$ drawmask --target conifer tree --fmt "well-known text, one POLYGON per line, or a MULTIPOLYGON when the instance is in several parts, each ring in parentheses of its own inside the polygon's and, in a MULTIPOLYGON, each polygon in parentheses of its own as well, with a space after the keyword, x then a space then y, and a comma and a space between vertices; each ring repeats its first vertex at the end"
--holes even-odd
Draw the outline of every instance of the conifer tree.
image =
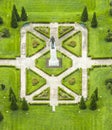
POLYGON ((79 105, 79 108, 82 109, 86 109, 86 105, 83 97, 82 95, 79 105))
POLYGON ((96 100, 97 102, 98 100, 98 88, 96 88, 94 92, 96 100))
POLYGON ((22 110, 27 111, 29 109, 27 101, 26 102, 25 98, 23 98, 22 105, 22 110))
POLYGON ((0 19, 0 24, 3 24, 3 20, 1 16, 0 19))
POLYGON ((91 27, 96 28, 98 24, 96 16, 96 13, 94 11, 93 17, 91 23, 91 27))
POLYGON ((90 106, 91 111, 92 110, 96 110, 97 108, 96 97, 94 93, 93 94, 91 97, 90 106))
POLYGON ((12 11, 12 15, 11 22, 11 27, 13 28, 17 28, 18 26, 16 16, 14 11, 12 11))
POLYGON ((13 10, 15 14, 17 21, 20 21, 21 19, 19 15, 15 5, 13 5, 13 10))
POLYGON ((27 21, 27 14, 24 7, 22 7, 21 14, 21 20, 23 21, 27 21))
POLYGON ((85 6, 82 13, 81 18, 82 23, 83 22, 86 22, 88 19, 88 11, 86 6, 85 6))
POLYGON ((0 120, 1 122, 4 118, 2 113, 0 111, 0 120))
POLYGON ((18 110, 18 106, 13 96, 12 98, 10 107, 11 111, 12 109, 13 111, 18 110))
POLYGON ((12 101, 13 98, 17 103, 17 100, 14 92, 12 88, 10 86, 9 93, 9 101, 12 101))

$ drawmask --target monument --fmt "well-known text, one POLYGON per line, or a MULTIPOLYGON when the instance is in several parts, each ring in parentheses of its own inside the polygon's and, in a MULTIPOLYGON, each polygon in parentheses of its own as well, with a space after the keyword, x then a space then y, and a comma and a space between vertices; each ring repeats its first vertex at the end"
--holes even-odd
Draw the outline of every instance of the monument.
POLYGON ((56 51, 55 38, 52 36, 50 40, 50 55, 49 64, 48 62, 49 66, 53 67, 54 65, 54 67, 57 66, 55 67, 59 66, 59 59, 57 58, 56 51))

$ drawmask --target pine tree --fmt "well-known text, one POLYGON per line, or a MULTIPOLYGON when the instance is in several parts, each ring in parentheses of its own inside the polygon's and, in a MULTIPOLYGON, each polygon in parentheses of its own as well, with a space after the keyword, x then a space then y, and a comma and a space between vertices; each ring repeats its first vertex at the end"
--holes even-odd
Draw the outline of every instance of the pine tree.
POLYGON ((0 120, 1 122, 4 118, 2 113, 0 111, 0 120))
POLYGON ((93 94, 91 97, 90 106, 91 111, 92 110, 96 110, 97 108, 96 97, 94 93, 93 94))
POLYGON ((13 5, 13 10, 15 14, 17 21, 20 21, 21 19, 19 15, 15 5, 13 5))
POLYGON ((97 102, 98 100, 98 88, 96 88, 94 92, 96 100, 97 102))
POLYGON ((23 21, 27 21, 27 15, 25 10, 23 6, 22 8, 21 13, 21 20, 23 21))
POLYGON ((3 20, 1 16, 0 19, 0 24, 3 24, 3 20))
POLYGON ((94 11, 93 17, 91 23, 91 27, 96 28, 98 24, 96 16, 96 13, 94 11))
POLYGON ((12 99, 16 101, 14 102, 17 102, 16 96, 12 88, 10 86, 9 93, 9 101, 12 101, 12 99))
POLYGON ((79 108, 82 109, 86 109, 86 105, 83 97, 82 95, 79 105, 79 108))
POLYGON ((14 11, 12 11, 12 15, 11 22, 11 27, 13 28, 17 28, 18 26, 16 16, 14 11))
POLYGON ((27 111, 29 109, 27 101, 26 102, 25 98, 23 98, 22 105, 22 110, 27 111))
POLYGON ((82 23, 83 22, 86 22, 88 19, 88 11, 86 6, 85 6, 82 13, 81 18, 82 23))
POLYGON ((12 97, 10 108, 10 109, 14 111, 17 110, 18 110, 18 106, 14 98, 12 97))

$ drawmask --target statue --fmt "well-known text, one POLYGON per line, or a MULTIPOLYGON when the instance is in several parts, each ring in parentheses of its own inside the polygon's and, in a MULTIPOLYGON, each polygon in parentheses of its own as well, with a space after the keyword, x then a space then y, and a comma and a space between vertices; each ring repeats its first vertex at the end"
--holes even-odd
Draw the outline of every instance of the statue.
POLYGON ((50 40, 50 59, 48 64, 50 65, 48 66, 59 66, 59 60, 57 58, 56 51, 55 38, 52 36, 50 40))

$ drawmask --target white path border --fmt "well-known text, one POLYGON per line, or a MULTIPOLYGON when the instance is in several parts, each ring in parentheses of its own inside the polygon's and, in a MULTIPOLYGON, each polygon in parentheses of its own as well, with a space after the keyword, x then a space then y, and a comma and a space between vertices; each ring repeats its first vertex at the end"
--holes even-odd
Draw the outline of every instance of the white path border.
POLYGON ((110 65, 112 64, 112 60, 109 59, 93 60, 89 57, 87 57, 87 50, 88 50, 87 46, 88 34, 87 29, 76 23, 72 24, 60 24, 56 23, 44 24, 33 24, 31 23, 21 28, 21 45, 20 49, 21 53, 21 56, 16 58, 16 60, 0 60, 0 65, 14 66, 20 69, 21 71, 21 83, 20 96, 21 98, 25 97, 28 102, 32 104, 35 103, 48 103, 52 106, 52 110, 55 111, 55 106, 57 106, 59 104, 69 104, 78 103, 80 100, 81 95, 78 95, 70 90, 71 89, 66 88, 61 82, 64 77, 68 75, 72 72, 76 70, 78 68, 82 68, 82 95, 86 100, 88 92, 87 85, 88 76, 87 75, 87 69, 92 67, 92 65, 110 65), (39 26, 45 26, 50 27, 50 36, 54 36, 56 41, 57 46, 57 50, 58 50, 66 55, 70 58, 72 59, 73 63, 72 67, 67 70, 58 76, 57 77, 48 75, 42 71, 35 67, 35 59, 39 58, 41 56, 49 50, 49 39, 43 35, 33 29, 36 27, 38 27, 39 26), (81 31, 82 35, 82 57, 77 57, 72 54, 63 48, 62 47, 62 41, 68 37, 76 33, 77 31, 81 31), (33 70, 44 78, 45 78, 47 83, 39 89, 29 95, 26 95, 26 70, 27 68, 33 70), (30 32, 46 41, 46 47, 42 50, 31 57, 26 57, 26 33, 29 32, 30 32), (68 93, 75 97, 75 100, 71 101, 59 101, 58 98, 58 87, 60 87, 66 91, 68 93), (44 100, 34 101, 33 98, 36 95, 40 93, 48 87, 50 87, 50 100, 44 100), (60 26, 74 26, 74 30, 70 32, 64 36, 62 38, 58 39, 58 27, 60 26))

